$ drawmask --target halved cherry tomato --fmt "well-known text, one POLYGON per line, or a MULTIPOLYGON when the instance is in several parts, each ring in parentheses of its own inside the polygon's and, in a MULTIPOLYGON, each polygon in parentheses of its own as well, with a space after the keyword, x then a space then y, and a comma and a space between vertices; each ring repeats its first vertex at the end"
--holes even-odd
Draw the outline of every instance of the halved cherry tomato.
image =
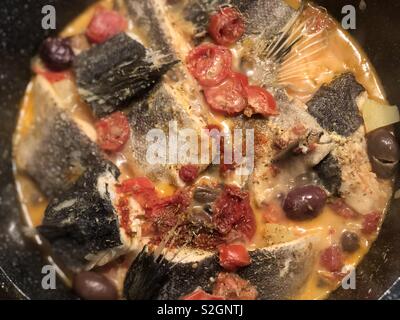
POLYGON ((329 271, 332 272, 340 272, 343 266, 343 257, 342 252, 339 246, 335 245, 333 245, 329 247, 322 251, 320 258, 320 264, 329 271))
POLYGON ((179 171, 179 176, 183 182, 184 181, 186 183, 192 183, 197 178, 199 173, 199 169, 198 166, 188 164, 190 165, 183 165, 179 171))
POLYGON ((203 86, 215 86, 219 84, 228 77, 231 71, 232 58, 232 54, 229 49, 209 43, 206 43, 194 48, 189 54, 187 58, 187 66, 190 72, 198 81, 203 86))
POLYGON ((249 254, 247 250, 243 245, 239 244, 226 244, 228 245, 223 245, 219 247, 219 263, 224 269, 232 272, 241 267, 249 265, 251 261, 249 254))
POLYGON ((276 115, 278 114, 277 109, 276 103, 274 98, 269 92, 264 89, 260 87, 254 86, 246 86, 246 92, 248 101, 248 105, 245 111, 245 114, 250 117, 253 114, 260 114, 264 116, 276 115))
POLYGON ((377 212, 373 212, 364 216, 364 220, 362 224, 362 233, 366 235, 369 235, 377 231, 381 218, 381 214, 377 212))
POLYGON ((244 34, 245 30, 245 26, 243 18, 239 12, 233 8, 229 7, 221 9, 218 13, 211 16, 208 30, 210 35, 217 44, 228 46, 233 44, 244 34))
POLYGON ((205 88, 204 91, 205 96, 208 103, 213 110, 220 112, 227 115, 234 115, 239 113, 243 111, 247 106, 247 102, 245 86, 247 79, 245 76, 239 73, 232 72, 228 78, 223 82, 219 85, 214 87, 205 88))
POLYGON ((126 30, 128 26, 126 19, 121 15, 117 12, 113 10, 107 10, 103 8, 99 8, 95 13, 86 31, 86 35, 91 42, 99 44, 104 42, 117 34, 126 30))
POLYGON ((223 297, 209 294, 203 290, 199 288, 197 289, 191 293, 182 297, 181 299, 184 300, 224 300, 224 298, 223 297))
POLYGON ((98 143, 101 149, 112 152, 120 151, 125 144, 128 140, 130 135, 130 130, 129 123, 125 115, 121 112, 116 112, 112 114, 99 120, 96 124, 96 129, 98 137, 98 143))

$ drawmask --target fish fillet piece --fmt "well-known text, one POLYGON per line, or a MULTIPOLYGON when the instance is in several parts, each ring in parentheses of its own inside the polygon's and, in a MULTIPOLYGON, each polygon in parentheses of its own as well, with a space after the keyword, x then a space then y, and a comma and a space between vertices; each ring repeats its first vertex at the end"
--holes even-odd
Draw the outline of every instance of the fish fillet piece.
POLYGON ((196 0, 187 0, 184 6, 183 13, 184 17, 193 24, 198 35, 204 35, 208 27, 210 15, 218 11, 220 7, 229 5, 235 7, 238 11, 242 13, 245 19, 247 35, 254 34, 259 34, 263 33, 267 35, 273 35, 278 33, 286 24, 292 16, 295 10, 282 0, 196 0))
POLYGON ((355 210, 362 214, 367 214, 375 210, 380 211, 384 210, 390 188, 389 184, 378 180, 372 170, 367 152, 365 133, 359 107, 366 95, 365 90, 356 80, 353 74, 347 72, 337 77, 330 83, 322 87, 307 104, 309 113, 314 116, 320 125, 330 132, 334 145, 334 149, 315 169, 326 188, 334 195, 341 197, 355 210))
POLYGON ((146 46, 147 47, 164 55, 168 56, 175 57, 175 52, 171 45, 173 40, 165 27, 164 22, 166 18, 160 11, 166 3, 157 4, 162 1, 154 0, 149 0, 145 1, 139 0, 123 0, 124 4, 127 9, 129 18, 137 29, 140 30, 141 39, 146 46))
POLYGON ((283 91, 279 90, 275 94, 280 114, 267 119, 261 118, 246 119, 242 118, 234 125, 238 128, 254 129, 254 169, 247 182, 255 198, 257 205, 261 206, 268 203, 281 194, 286 192, 294 185, 296 177, 309 171, 329 154, 334 146, 328 134, 306 110, 305 105, 295 99, 290 100, 283 91))
POLYGON ((175 63, 164 56, 147 49, 140 43, 125 33, 120 33, 104 43, 96 46, 84 52, 76 57, 74 64, 74 68, 77 80, 78 90, 84 101, 88 103, 97 117, 102 117, 120 108, 125 106, 134 98, 142 95, 148 91, 161 77, 175 63))
POLYGON ((16 149, 16 159, 19 168, 33 178, 45 196, 51 198, 60 194, 70 188, 83 172, 89 167, 95 167, 104 164, 106 160, 97 146, 74 120, 66 106, 48 81, 43 76, 37 76, 34 81, 32 90, 34 103, 34 122, 28 136, 19 142, 16 149))
POLYGON ((336 78, 328 85, 323 85, 307 104, 309 113, 318 120, 321 126, 330 132, 335 132, 340 135, 345 136, 350 136, 364 123, 358 107, 356 99, 365 90, 356 80, 353 74, 349 73, 346 73, 336 78))
POLYGON ((187 101, 186 96, 181 94, 176 88, 163 82, 155 87, 149 95, 142 100, 134 103, 131 107, 128 116, 132 132, 130 151, 127 156, 129 165, 135 170, 140 169, 141 173, 157 181, 169 182, 179 186, 183 184, 179 177, 178 171, 182 165, 191 163, 195 164, 200 163, 203 152, 205 155, 206 163, 199 165, 199 169, 205 169, 209 161, 208 152, 208 144, 205 150, 200 148, 200 139, 206 135, 202 130, 207 125, 201 118, 194 116, 191 110, 191 104, 187 101), (161 134, 165 139, 160 149, 151 146, 155 144, 155 140, 148 134, 157 130, 157 135, 161 134), (183 146, 184 141, 178 138, 180 134, 185 132, 181 130, 190 130, 190 132, 195 133, 194 139, 190 139, 187 143, 185 149, 183 146), (152 155, 156 151, 161 158, 156 162, 149 161, 148 155, 152 155), (177 143, 177 148, 170 144, 171 139, 176 139, 177 143), (188 154, 182 152, 182 150, 188 151, 188 154), (171 151, 175 155, 171 158, 171 151))
MULTIPOLYGON (((250 252, 252 263, 248 266, 238 270, 238 275, 256 287, 258 292, 258 299, 294 299, 311 272, 315 254, 314 238, 308 236, 287 243, 255 250, 250 252)), ((218 273, 223 271, 218 262, 218 257, 215 253, 184 248, 177 254, 172 251, 166 254, 164 261, 160 268, 173 268, 167 272, 167 279, 161 279, 165 284, 158 283, 160 290, 154 294, 153 299, 167 300, 178 299, 200 287, 207 291, 212 291, 213 283, 212 279, 217 279, 218 273)), ((136 273, 139 266, 134 262, 128 272, 124 286, 124 294, 129 299, 135 296, 134 290, 138 290, 137 286, 140 281, 138 277, 147 272, 146 264, 140 265, 141 273, 136 273)), ((155 268, 154 272, 160 271, 155 268)))
POLYGON ((88 169, 68 191, 50 201, 45 213, 42 224, 37 229, 40 235, 50 243, 53 254, 66 266, 72 270, 90 269, 95 265, 103 265, 123 254, 134 250, 140 240, 140 222, 135 218, 144 212, 135 201, 130 200, 129 227, 121 221, 126 218, 116 208, 118 197, 114 189, 119 173, 118 168, 111 164, 106 165, 88 169))

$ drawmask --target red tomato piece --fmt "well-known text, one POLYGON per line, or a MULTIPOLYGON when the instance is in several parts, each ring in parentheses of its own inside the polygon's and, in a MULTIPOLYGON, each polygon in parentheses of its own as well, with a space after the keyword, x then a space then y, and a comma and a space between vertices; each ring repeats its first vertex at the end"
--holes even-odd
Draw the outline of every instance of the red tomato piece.
POLYGON ((159 199, 155 189, 155 187, 151 180, 145 177, 139 177, 137 178, 129 179, 122 182, 121 184, 117 185, 117 192, 120 193, 129 195, 134 197, 137 202, 146 210, 151 208, 157 203, 159 199))
POLYGON ((199 169, 198 166, 189 164, 189 165, 183 165, 179 171, 179 176, 183 182, 184 181, 186 183, 193 183, 196 179, 197 178, 199 173, 199 169))
POLYGON ((232 58, 232 53, 227 48, 208 43, 195 47, 188 55, 186 63, 190 72, 202 86, 215 86, 219 84, 227 78, 231 72, 232 58))
POLYGON ((249 240, 254 236, 256 228, 256 224, 253 211, 250 205, 249 194, 243 191, 238 187, 226 185, 224 190, 218 199, 214 202, 213 211, 214 213, 212 219, 218 231, 222 234, 226 236, 232 231, 236 231, 242 234, 249 240))
POLYGON ((145 177, 137 177, 139 178, 134 178, 123 181, 120 185, 117 186, 117 192, 122 193, 124 193, 133 194, 142 192, 146 190, 155 190, 155 186, 151 180, 145 177))
POLYGON ((36 74, 41 75, 47 79, 50 83, 54 83, 67 79, 69 79, 71 76, 70 72, 66 71, 60 72, 54 72, 46 70, 43 70, 37 67, 36 66, 33 70, 36 74))
POLYGON ((241 74, 233 72, 226 80, 219 85, 214 87, 209 87, 204 89, 204 93, 207 101, 211 108, 216 111, 228 115, 233 115, 237 114, 241 112, 246 108, 247 104, 246 92, 244 84, 244 76, 241 74))
POLYGON ((369 235, 377 231, 378 227, 380 223, 381 218, 381 214, 377 212, 373 212, 364 216, 364 220, 362 224, 362 233, 366 235, 369 235))
POLYGON ((226 244, 228 245, 223 245, 219 247, 219 262, 222 267, 226 270, 232 272, 241 267, 248 266, 251 262, 250 256, 247 250, 243 245, 239 244, 226 244))
POLYGON ((213 291, 213 295, 221 296, 228 300, 253 300, 257 299, 258 294, 257 289, 253 286, 248 281, 233 273, 226 273, 222 272, 218 275, 213 291))
POLYGON ((103 8, 99 8, 95 13, 86 31, 86 35, 90 41, 97 44, 102 43, 106 41, 117 34, 126 30, 128 26, 126 19, 121 15, 117 12, 113 10, 107 10, 103 8))
POLYGON ((224 300, 224 298, 219 296, 209 294, 203 290, 199 288, 181 298, 183 300, 224 300))
POLYGON ((320 258, 320 264, 326 269, 331 272, 340 272, 344 264, 343 261, 343 257, 342 252, 339 246, 335 245, 333 245, 329 247, 322 251, 320 258))
POLYGON ((274 98, 269 92, 264 89, 260 87, 254 86, 247 86, 246 91, 248 102, 248 106, 246 109, 245 114, 250 117, 253 114, 260 114, 264 116, 276 115, 278 114, 277 110, 277 106, 274 98))
POLYGON ((161 199, 150 208, 151 209, 145 212, 148 218, 159 223, 167 228, 175 226, 178 218, 179 214, 186 210, 190 204, 190 199, 187 194, 181 191, 177 191, 174 195, 167 197, 161 199))
POLYGON ((99 120, 96 124, 96 128, 98 139, 98 143, 101 149, 105 151, 114 152, 120 151, 128 140, 130 135, 130 129, 128 120, 125 115, 121 112, 116 112, 112 114, 99 120))
POLYGON ((209 24, 208 31, 210 35, 216 43, 221 45, 228 46, 233 44, 242 37, 245 31, 245 25, 244 20, 240 13, 235 9, 230 7, 226 7, 221 9, 218 13, 211 16, 209 24))
POLYGON ((337 214, 342 217, 346 219, 352 219, 357 218, 357 217, 359 214, 351 208, 345 203, 343 199, 336 199, 335 201, 329 204, 329 207, 337 214))
POLYGON ((118 200, 117 207, 120 217, 120 221, 122 229, 124 229, 127 235, 131 237, 133 234, 131 227, 130 211, 129 200, 129 199, 125 197, 122 197, 118 200))

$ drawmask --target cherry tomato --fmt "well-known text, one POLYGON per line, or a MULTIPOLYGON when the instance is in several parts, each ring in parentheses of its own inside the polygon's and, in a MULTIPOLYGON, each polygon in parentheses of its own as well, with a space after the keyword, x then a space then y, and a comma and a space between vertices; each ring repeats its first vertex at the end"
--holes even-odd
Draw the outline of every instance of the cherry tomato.
POLYGON ((182 297, 182 300, 224 300, 224 298, 223 297, 209 294, 203 290, 199 288, 197 289, 191 293, 182 297))
POLYGON ((130 135, 130 130, 129 123, 125 115, 121 112, 116 112, 112 114, 99 120, 96 124, 96 129, 98 137, 98 143, 101 149, 112 152, 120 151, 125 144, 128 140, 130 135))
POLYGON ((188 164, 190 165, 183 165, 179 171, 179 176, 183 182, 184 181, 186 183, 190 183, 194 182, 196 178, 197 178, 199 173, 199 169, 198 166, 188 164))
POLYGON ((335 245, 333 245, 329 247, 322 251, 320 258, 320 264, 329 271, 332 272, 340 272, 343 266, 343 257, 342 252, 339 246, 335 245))
POLYGON ((248 101, 248 107, 246 108, 245 115, 250 116, 253 114, 260 114, 264 116, 276 115, 278 114, 277 109, 276 103, 274 98, 269 92, 264 89, 260 87, 254 86, 246 86, 246 93, 248 101))
POLYGON ((207 44, 203 44, 193 49, 189 54, 187 58, 187 66, 190 72, 198 81, 203 86, 216 86, 226 79, 230 73, 232 62, 232 55, 229 49, 209 43, 207 44))
POLYGON ((218 231, 222 234, 226 236, 231 232, 237 232, 245 236, 249 240, 254 236, 256 228, 254 213, 250 205, 250 201, 248 193, 235 186, 226 185, 224 190, 218 199, 214 202, 213 209, 213 215, 212 219, 218 231))
POLYGON ((239 73, 231 73, 231 75, 223 82, 219 85, 214 87, 205 88, 204 91, 205 96, 208 103, 213 110, 220 112, 227 115, 233 115, 237 114, 241 112, 246 108, 247 104, 246 92, 244 84, 245 84, 245 76, 239 73))
POLYGON ((329 207, 338 215, 346 219, 352 219, 357 218, 358 214, 358 213, 348 206, 343 199, 338 199, 333 202, 329 204, 329 207))
POLYGON ((86 35, 90 41, 97 44, 102 43, 106 41, 117 34, 126 30, 128 25, 126 19, 121 15, 117 12, 112 10, 107 10, 103 8, 99 8, 95 13, 86 31, 86 35))
POLYGON ((214 286, 213 291, 213 295, 221 296, 228 300, 255 300, 258 294, 257 289, 246 280, 242 278, 238 275, 234 273, 228 273, 223 272, 219 273, 214 286))
POLYGON ((54 72, 46 70, 43 70, 38 68, 34 68, 34 72, 39 75, 41 75, 47 79, 50 83, 55 83, 64 80, 69 79, 71 76, 70 72, 66 71, 62 72, 54 72))
POLYGON ((377 213, 379 212, 374 212, 364 216, 364 220, 362 224, 362 233, 366 235, 369 235, 377 231, 381 218, 381 214, 377 213))
POLYGON ((211 16, 208 30, 210 35, 217 44, 228 46, 234 44, 244 34, 245 30, 245 26, 244 21, 240 13, 235 9, 230 7, 226 7, 221 9, 218 13, 211 16))
POLYGON ((235 271, 237 268, 246 266, 250 264, 251 260, 249 254, 247 250, 243 245, 237 244, 226 244, 228 245, 223 245, 219 247, 219 262, 222 267, 228 271, 235 271))

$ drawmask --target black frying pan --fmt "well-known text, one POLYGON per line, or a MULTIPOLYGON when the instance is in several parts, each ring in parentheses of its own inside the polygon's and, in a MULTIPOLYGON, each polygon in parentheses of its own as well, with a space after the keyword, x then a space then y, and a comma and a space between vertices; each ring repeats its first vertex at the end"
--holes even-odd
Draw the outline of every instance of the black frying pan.
MULTIPOLYGON (((57 12, 57 28, 56 33, 93 1, 87 0, 2 0, 0 7, 0 298, 19 299, 23 298, 38 299, 68 299, 75 298, 62 282, 58 281, 56 290, 43 290, 41 285, 42 267, 45 263, 37 247, 24 237, 20 217, 20 209, 12 173, 11 144, 19 109, 19 104, 30 77, 30 58, 35 54, 40 43, 49 34, 41 28, 41 7, 47 4, 55 5, 57 12)), ((382 80, 390 102, 400 106, 400 33, 400 21, 397 16, 400 11, 400 2, 396 0, 382 2, 378 0, 365 0, 367 6, 365 10, 359 10, 360 0, 322 0, 316 2, 324 6, 339 20, 344 16, 341 14, 342 6, 350 4, 357 8, 357 30, 350 31, 358 40, 366 51, 376 68, 382 80)), ((340 289, 331 295, 331 299, 392 299, 400 297, 400 283, 394 284, 400 276, 400 200, 393 200, 379 237, 362 263, 357 269, 357 277, 356 290, 346 290, 340 289)), ((396 189, 400 185, 397 178, 396 189)))

